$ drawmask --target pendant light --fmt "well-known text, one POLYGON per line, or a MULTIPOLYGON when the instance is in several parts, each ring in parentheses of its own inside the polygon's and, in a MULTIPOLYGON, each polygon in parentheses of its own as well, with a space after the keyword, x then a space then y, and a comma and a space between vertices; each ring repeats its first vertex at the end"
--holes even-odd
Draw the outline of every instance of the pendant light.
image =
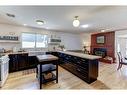
POLYGON ((80 23, 78 19, 78 16, 75 16, 75 19, 73 21, 73 25, 74 27, 78 27, 80 23))

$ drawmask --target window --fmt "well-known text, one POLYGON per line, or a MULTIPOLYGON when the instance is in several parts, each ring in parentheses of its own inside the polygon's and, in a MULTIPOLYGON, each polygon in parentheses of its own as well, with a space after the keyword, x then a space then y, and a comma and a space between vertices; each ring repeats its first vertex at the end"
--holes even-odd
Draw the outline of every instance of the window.
POLYGON ((37 34, 36 37, 36 47, 39 48, 43 47, 47 47, 47 42, 48 44, 47 40, 48 41, 47 35, 45 35, 37 34))
POLYGON ((35 46, 35 40, 36 42, 35 36, 36 38, 35 34, 23 33, 22 34, 22 48, 34 48, 35 46))
POLYGON ((43 48, 47 47, 48 40, 48 36, 47 35, 37 34, 32 33, 34 34, 30 33, 22 33, 22 48, 43 48))

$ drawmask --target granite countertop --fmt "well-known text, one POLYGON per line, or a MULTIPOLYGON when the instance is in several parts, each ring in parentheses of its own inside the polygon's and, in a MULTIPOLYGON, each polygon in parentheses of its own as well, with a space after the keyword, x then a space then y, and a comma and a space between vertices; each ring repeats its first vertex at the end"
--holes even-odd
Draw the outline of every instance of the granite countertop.
POLYGON ((66 54, 75 56, 88 59, 92 60, 96 59, 100 59, 102 57, 98 56, 92 55, 80 53, 73 52, 65 51, 58 51, 58 52, 66 54))

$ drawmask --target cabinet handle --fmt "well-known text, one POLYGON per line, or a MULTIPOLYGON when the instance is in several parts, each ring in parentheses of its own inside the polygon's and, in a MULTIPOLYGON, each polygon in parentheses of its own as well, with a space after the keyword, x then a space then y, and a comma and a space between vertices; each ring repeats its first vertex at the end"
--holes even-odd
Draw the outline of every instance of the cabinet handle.
POLYGON ((81 71, 78 67, 77 71, 81 72, 81 71))

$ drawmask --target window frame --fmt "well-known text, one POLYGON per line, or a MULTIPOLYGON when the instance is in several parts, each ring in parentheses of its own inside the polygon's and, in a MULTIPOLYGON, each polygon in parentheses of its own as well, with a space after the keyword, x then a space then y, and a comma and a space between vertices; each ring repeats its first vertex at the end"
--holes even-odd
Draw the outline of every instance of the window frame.
POLYGON ((46 47, 36 47, 36 42, 37 44, 36 40, 37 42, 37 36, 35 35, 39 34, 42 35, 46 35, 48 38, 48 34, 35 33, 29 32, 22 32, 21 35, 21 46, 23 49, 44 49, 48 48, 48 41, 47 39, 47 43, 46 47), (32 48, 28 48, 22 47, 23 46, 22 43, 22 35, 23 33, 30 34, 34 34, 35 36, 35 46, 32 48))

